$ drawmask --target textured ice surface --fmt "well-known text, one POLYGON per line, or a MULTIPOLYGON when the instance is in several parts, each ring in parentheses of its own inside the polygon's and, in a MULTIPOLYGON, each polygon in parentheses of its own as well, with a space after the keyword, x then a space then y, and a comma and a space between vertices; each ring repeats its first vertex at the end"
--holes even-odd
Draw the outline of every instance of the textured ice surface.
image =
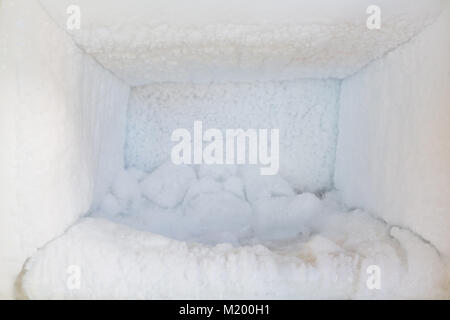
POLYGON ((407 226, 437 246, 443 254, 450 255, 450 72, 450 8, 439 19, 413 40, 372 64, 354 76, 343 81, 340 103, 339 130, 336 163, 335 186, 342 192, 343 198, 348 205, 364 207, 380 216, 391 223, 407 226))
MULTIPOLYGON (((251 0, 243 7, 241 1, 197 1, 195 5, 186 1, 102 0, 2 0, 0 15, 0 52, 1 171, 0 296, 11 295, 12 285, 25 259, 39 246, 59 234, 93 202, 101 207, 101 214, 154 232, 142 233, 97 219, 85 219, 39 251, 31 261, 24 283, 30 297, 392 297, 439 297, 443 276, 442 264, 433 248, 406 230, 389 227, 360 212, 340 213, 340 209, 326 210, 323 203, 312 194, 293 195, 291 190, 316 190, 330 185, 330 153, 315 148, 329 145, 329 121, 321 134, 308 125, 317 122, 317 118, 304 127, 318 145, 307 147, 307 156, 298 163, 298 152, 284 164, 290 183, 269 182, 262 191, 251 187, 240 169, 220 172, 197 171, 198 181, 190 185, 180 205, 171 209, 161 208, 152 192, 142 199, 140 186, 146 175, 137 168, 119 177, 110 194, 97 203, 113 171, 121 165, 122 117, 128 90, 113 74, 136 86, 153 81, 223 81, 288 80, 300 77, 342 77, 352 74, 368 62, 410 38, 435 18, 443 1, 380 0, 383 29, 371 32, 365 27, 366 9, 372 1, 350 0, 289 1, 251 0), (383 285, 381 292, 365 290, 365 266, 375 263, 382 267, 383 285), (69 32, 66 27, 68 4, 81 4, 82 29, 69 32), (80 265, 82 274, 80 290, 67 291, 67 265, 80 265), (241 247, 199 245, 172 240, 153 234, 177 235, 180 239, 209 243, 249 244, 241 247), (338 273, 338 281, 330 285, 329 274, 333 280, 338 273), (65 32, 70 33, 78 47, 72 43, 65 32), (47 9, 54 21, 39 8, 47 9), (349 285, 348 274, 356 275, 349 285), (113 72, 103 70, 98 62, 113 72)), ((448 117, 441 115, 448 97, 448 71, 440 61, 448 61, 448 23, 440 21, 437 36, 412 42, 419 49, 417 57, 403 48, 364 71, 358 77, 361 87, 350 84, 345 90, 351 94, 368 89, 367 78, 376 79, 380 86, 363 100, 381 108, 382 125, 376 120, 354 122, 362 139, 375 127, 382 137, 371 145, 374 157, 359 153, 367 147, 367 141, 344 152, 353 160, 340 173, 347 185, 357 182, 343 194, 347 199, 358 198, 369 208, 414 229, 448 253, 448 160, 446 149, 448 117), (383 135, 392 135, 413 164, 391 154, 392 146, 383 146, 383 135), (413 107, 391 115, 386 108, 401 101, 413 107), (367 162, 371 177, 358 173, 367 162), (405 91, 397 95, 389 91, 397 86, 405 91), (410 81, 412 74, 419 74, 421 81, 410 81), (426 113, 427 105, 438 106, 426 113), (389 164, 377 170, 379 163, 389 164), (392 174, 396 180, 383 178, 392 174), (390 72, 380 72, 385 66, 390 72)), ((251 91, 252 95, 271 99, 260 89, 251 91)), ((314 117, 331 114, 321 105, 314 117)), ((178 197, 161 203, 171 207, 178 197)), ((364 104, 357 101, 353 116, 364 104)), ((279 91, 289 98, 290 90, 279 91)), ((304 132, 294 131, 302 140, 304 132)), ((245 102, 243 92, 236 97, 245 102)))
POLYGON ((2 0, 0 7, 0 142, 1 148, 0 161, 0 298, 12 298, 13 284, 27 257, 48 241, 60 234, 71 224, 88 211, 92 203, 99 201, 104 195, 118 169, 123 167, 123 146, 125 138, 126 110, 129 88, 78 48, 67 34, 52 22, 35 0, 2 0))
POLYGON ((163 207, 172 208, 181 202, 188 189, 190 184, 196 177, 194 170, 190 166, 182 165, 174 165, 169 162, 154 170, 141 184, 145 196, 150 200, 163 207))
MULTIPOLYGON (((227 299, 328 298, 447 298, 447 271, 436 249, 408 230, 392 227, 360 210, 349 211, 339 205, 335 193, 328 193, 322 200, 310 193, 295 194, 291 192, 273 194, 273 184, 262 185, 268 191, 260 193, 265 196, 250 201, 224 188, 228 181, 235 178, 233 191, 240 190, 241 169, 224 181, 207 176, 192 180, 182 202, 176 208, 166 209, 150 201, 143 192, 131 197, 134 201, 123 204, 119 214, 111 212, 111 194, 91 217, 83 219, 34 255, 27 265, 22 284, 28 297, 41 299, 56 298, 82 298, 201 299, 223 298, 227 299), (371 275, 366 270, 374 265, 380 268, 380 290, 369 290, 367 284, 371 275), (80 275, 79 289, 71 289, 72 277, 80 275), (72 274, 74 267, 78 275, 72 274)), ((245 184, 244 195, 249 186, 245 184)))
POLYGON ((414 36, 435 18, 445 0, 380 0, 376 1, 368 0, 302 0, 246 0, 244 5, 241 0, 198 0, 194 3, 183 0, 39 0, 56 22, 65 27, 67 19, 66 8, 73 4, 80 5, 82 22, 80 30, 68 30, 78 45, 121 78, 132 85, 140 85, 155 81, 199 82, 222 81, 288 80, 300 78, 343 78, 357 71, 369 62, 414 36), (382 29, 370 31, 366 26, 367 15, 366 10, 373 3, 381 7, 382 29))
MULTIPOLYGON (((194 121, 198 120, 203 122, 203 131, 209 128, 226 129, 280 129, 280 172, 296 189, 312 191, 329 188, 331 184, 335 152, 337 129, 339 82, 334 80, 299 80, 295 81, 212 84, 181 84, 165 83, 133 88, 131 93, 128 114, 128 131, 126 147, 126 165, 146 171, 152 170, 170 157, 171 148, 177 144, 169 139, 174 129, 184 128, 190 131, 192 136, 194 121)), ((222 170, 234 170, 226 167, 222 170)))

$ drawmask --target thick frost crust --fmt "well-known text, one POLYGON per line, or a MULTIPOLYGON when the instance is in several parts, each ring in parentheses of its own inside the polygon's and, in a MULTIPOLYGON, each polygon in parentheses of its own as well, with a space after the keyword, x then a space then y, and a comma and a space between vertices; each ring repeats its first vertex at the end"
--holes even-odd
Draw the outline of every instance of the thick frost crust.
POLYGON ((38 252, 27 266, 24 282, 25 291, 30 298, 41 299, 74 298, 114 298, 161 299, 263 298, 445 298, 443 288, 445 272, 436 252, 409 232, 394 227, 389 233, 383 225, 360 212, 347 215, 336 215, 330 223, 326 225, 324 233, 315 235, 305 242, 295 241, 283 242, 266 246, 258 245, 235 247, 229 244, 221 244, 212 247, 200 244, 181 242, 146 232, 142 232, 101 219, 85 218, 63 235, 38 252), (379 265, 381 269, 381 290, 369 290, 366 283, 369 279, 367 272, 369 265, 379 265), (356 236, 350 237, 347 232, 354 232, 360 229, 356 236), (339 228, 344 228, 344 234, 336 235, 339 228), (79 288, 75 280, 79 275, 79 288))
POLYGON ((296 189, 313 192, 331 188, 337 135, 339 82, 332 80, 298 80, 296 81, 240 83, 204 84, 158 83, 132 89, 128 111, 128 128, 126 148, 126 165, 150 172, 170 157, 171 150, 176 144, 169 139, 175 129, 184 128, 193 134, 194 121, 203 121, 203 129, 216 128, 222 131, 229 128, 256 129, 279 129, 280 135, 280 173, 290 181, 296 189))
POLYGON ((445 267, 436 249, 409 231, 388 225, 359 210, 349 211, 339 206, 336 195, 330 192, 322 200, 310 193, 296 194, 285 180, 277 176, 256 177, 251 169, 234 171, 214 170, 208 167, 199 168, 195 174, 193 168, 165 165, 148 175, 133 169, 120 173, 109 194, 91 218, 85 218, 35 254, 27 265, 23 285, 29 298, 84 298, 197 299, 226 298, 230 299, 325 298, 445 298, 447 276, 445 267), (109 218, 113 222, 98 217, 109 218))
POLYGON ((340 101, 339 130, 335 167, 335 187, 342 192, 344 201, 349 205, 363 207, 377 214, 390 223, 407 226, 434 244, 442 253, 450 256, 450 117, 450 7, 441 15, 437 21, 408 43, 375 62, 343 82, 340 101))
POLYGON ((67 18, 66 9, 69 4, 78 4, 81 10, 81 29, 69 31, 77 43, 102 64, 131 85, 140 85, 155 81, 192 81, 199 82, 222 81, 288 80, 299 78, 345 78, 387 51, 410 39, 435 19, 441 8, 443 0, 380 0, 375 3, 381 8, 382 26, 381 30, 370 30, 366 27, 367 9, 374 2, 367 0, 342 0, 296 1, 292 0, 208 1, 163 0, 159 1, 125 0, 41 0, 46 9, 61 26, 65 27, 67 18))

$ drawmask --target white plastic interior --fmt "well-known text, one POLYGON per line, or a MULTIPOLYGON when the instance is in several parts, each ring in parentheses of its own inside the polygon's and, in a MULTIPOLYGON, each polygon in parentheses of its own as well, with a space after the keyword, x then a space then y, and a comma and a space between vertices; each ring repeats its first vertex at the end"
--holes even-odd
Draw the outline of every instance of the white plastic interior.
MULTIPOLYGON (((27 259, 39 252, 28 276, 28 297, 103 297, 110 287, 68 292, 56 279, 45 281, 46 274, 62 272, 50 260, 64 251, 68 243, 76 250, 98 243, 83 259, 87 261, 107 252, 103 263, 120 263, 120 270, 97 265, 98 270, 112 270, 105 278, 133 282, 135 287, 124 284, 110 297, 212 297, 255 297, 378 297, 375 293, 353 288, 349 292, 341 282, 325 295, 314 284, 295 291, 285 277, 266 278, 277 269, 288 275, 299 262, 282 253, 296 251, 296 241, 282 245, 275 259, 269 245, 254 244, 219 247, 191 242, 188 237, 175 240, 165 225, 160 235, 151 237, 112 223, 98 224, 98 220, 77 220, 97 210, 125 167, 151 173, 165 161, 170 148, 165 139, 174 128, 190 128, 200 117, 206 126, 217 128, 284 128, 280 140, 280 175, 296 193, 315 194, 333 203, 335 197, 344 210, 361 209, 395 228, 390 234, 405 246, 420 247, 422 242, 432 249, 416 256, 418 260, 429 258, 436 274, 446 274, 449 268, 439 263, 450 255, 450 135, 450 14, 447 1, 416 0, 376 1, 382 9, 382 29, 368 30, 366 9, 372 1, 349 0, 283 1, 266 0, 252 1, 170 1, 4 0, 0 3, 0 183, 2 199, 0 203, 0 297, 18 296, 19 276, 27 259), (81 7, 81 30, 66 30, 67 6, 74 3, 81 7), (139 272, 161 274, 160 282, 152 282, 154 293, 133 278, 139 272), (228 285, 214 284, 215 276, 235 272, 228 285), (174 269, 171 279, 164 269, 184 263, 201 269, 174 269), (203 270, 206 283, 199 287, 200 276, 184 277, 180 274, 203 270), (255 281, 241 290, 236 284, 253 276, 255 281), (231 266, 222 261, 224 255, 239 262, 231 266), (143 258, 137 265, 131 264, 133 253, 143 258), (151 271, 133 269, 153 265, 151 271), (209 268, 198 261, 203 261, 217 267, 209 268), (184 280, 184 288, 174 285, 184 280), (273 291, 266 289, 273 281, 273 291)), ((335 250, 332 243, 320 238, 308 243, 313 252, 335 250)), ((427 290, 412 297, 443 297, 427 286, 427 290)), ((359 218, 357 229, 364 230, 366 216, 359 218)), ((63 266, 70 265, 72 257, 61 257, 63 266)), ((334 224, 345 226, 346 222, 336 218, 334 224)), ((391 290, 383 296, 399 296, 391 290)))

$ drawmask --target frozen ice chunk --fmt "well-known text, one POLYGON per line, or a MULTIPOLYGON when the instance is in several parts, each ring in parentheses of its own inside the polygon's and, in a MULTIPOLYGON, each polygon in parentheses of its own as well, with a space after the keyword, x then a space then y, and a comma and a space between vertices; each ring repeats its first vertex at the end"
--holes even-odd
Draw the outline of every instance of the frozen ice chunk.
POLYGON ((306 244, 306 248, 310 250, 315 254, 320 254, 325 253, 327 254, 332 253, 343 252, 343 249, 338 245, 334 242, 320 235, 314 235, 306 244))
POLYGON ((224 190, 228 191, 241 198, 241 199, 245 199, 244 186, 244 184, 241 178, 235 176, 231 176, 224 182, 223 186, 224 190))
POLYGON ((140 196, 140 189, 138 181, 129 171, 124 170, 120 171, 116 177, 111 189, 113 194, 117 199, 122 208, 124 209, 129 206, 132 200, 140 196))
POLYGON ((308 236, 310 232, 310 220, 313 220, 316 214, 319 214, 323 207, 320 200, 314 194, 304 193, 295 197, 291 196, 284 196, 261 198, 253 202, 254 216, 254 227, 259 236, 268 239, 299 236, 308 236))
POLYGON ((305 222, 312 218, 316 213, 319 213, 322 207, 322 203, 318 197, 311 193, 303 193, 296 196, 289 204, 287 208, 287 215, 292 219, 305 222))
POLYGON ((277 175, 269 176, 264 176, 260 175, 259 168, 255 166, 242 166, 240 169, 244 180, 246 195, 247 193, 247 198, 250 202, 254 202, 262 198, 266 198, 282 196, 294 196, 295 192, 286 180, 284 180, 281 176, 277 175))
POLYGON ((202 179, 190 188, 183 203, 183 207, 185 216, 192 220, 196 221, 196 228, 198 233, 216 231, 234 231, 237 233, 249 225, 252 212, 250 205, 245 201, 229 192, 221 190, 221 185, 210 179, 202 179), (211 187, 206 189, 209 185, 211 187))
POLYGON ((141 183, 141 187, 145 197, 162 207, 171 208, 175 206, 182 201, 191 183, 197 179, 194 171, 191 167, 184 165, 175 165, 170 162, 167 162, 155 170, 146 178, 141 183))
POLYGON ((222 184, 208 177, 204 178, 202 178, 193 182, 189 188, 189 189, 185 197, 185 202, 192 198, 197 196, 202 193, 209 193, 220 192, 223 188, 222 189, 222 184))
POLYGON ((119 214, 121 211, 121 207, 117 199, 110 193, 108 193, 104 198, 101 203, 100 208, 102 212, 108 215, 114 216, 119 214))
POLYGON ((386 224, 380 220, 374 219, 371 215, 364 211, 360 210, 354 210, 349 212, 334 212, 332 211, 322 217, 322 219, 312 219, 317 227, 319 232, 334 241, 341 243, 350 249, 355 249, 362 242, 368 241, 373 242, 382 240, 388 238, 386 224))
POLYGON ((291 197, 279 196, 281 197, 263 198, 259 199, 252 204, 254 212, 253 221, 253 226, 258 237, 258 238, 263 239, 288 238, 296 236, 300 233, 306 233, 305 227, 295 221, 289 221, 289 217, 287 213, 287 209, 292 198, 291 197))

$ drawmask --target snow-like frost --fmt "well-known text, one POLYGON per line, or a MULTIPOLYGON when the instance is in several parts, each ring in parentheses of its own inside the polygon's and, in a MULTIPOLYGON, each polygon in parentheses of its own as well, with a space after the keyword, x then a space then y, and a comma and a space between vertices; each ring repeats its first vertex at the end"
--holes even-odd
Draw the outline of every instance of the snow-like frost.
MULTIPOLYGON (((30 298, 136 298, 140 299, 175 298, 233 298, 265 299, 290 298, 446 298, 447 269, 435 248, 407 230, 390 226, 360 210, 349 211, 338 204, 339 196, 333 192, 325 194, 321 199, 310 193, 295 194, 283 178, 267 176, 258 181, 260 197, 253 197, 251 202, 238 194, 248 195, 254 186, 242 183, 242 176, 252 171, 241 166, 225 180, 215 179, 211 176, 196 177, 193 167, 181 166, 177 171, 173 165, 165 164, 144 176, 142 181, 152 180, 145 191, 163 190, 162 195, 173 190, 178 195, 176 200, 152 202, 139 191, 130 197, 132 204, 113 200, 115 195, 109 194, 91 217, 83 219, 34 255, 27 265, 23 285, 30 298), (81 269, 80 288, 72 291, 66 286, 67 268, 75 264, 81 269), (369 291, 367 268, 374 265, 381 268, 381 289, 369 291), (169 184, 176 176, 181 177, 184 192, 179 192, 180 183, 169 184), (117 203, 122 205, 118 214, 117 203)), ((119 174, 117 180, 123 180, 124 175, 133 176, 132 169, 119 174)))
MULTIPOLYGON (((316 191, 331 188, 332 182, 337 132, 338 112, 339 80, 303 80, 275 82, 229 83, 196 84, 190 83, 156 83, 132 89, 128 109, 128 123, 126 153, 126 162, 128 166, 147 171, 153 170, 169 159, 176 142, 171 141, 171 135, 174 130, 181 128, 187 129, 193 135, 194 121, 202 121, 204 130, 211 128, 220 129, 223 135, 225 129, 279 129, 279 167, 279 172, 296 190, 316 191)), ((236 165, 221 166, 203 166, 199 168, 199 176, 209 175, 220 181, 235 173, 236 165)))
POLYGON ((152 82, 204 82, 291 80, 302 78, 344 78, 359 70, 366 64, 414 36, 435 19, 446 1, 442 0, 372 0, 316 0, 312 1, 284 0, 246 0, 244 6, 240 0, 197 0, 193 3, 182 0, 39 0, 60 27, 65 28, 67 19, 66 8, 72 4, 79 5, 82 10, 82 27, 78 30, 68 30, 76 43, 103 65, 132 86, 143 85, 152 82), (371 30, 366 27, 367 8, 374 3, 382 8, 382 30, 371 30))
POLYGON ((144 195, 150 200, 163 207, 171 208, 177 205, 183 198, 191 182, 196 178, 194 170, 191 167, 183 165, 173 165, 169 161, 154 171, 146 178, 142 181, 141 186, 144 195))

